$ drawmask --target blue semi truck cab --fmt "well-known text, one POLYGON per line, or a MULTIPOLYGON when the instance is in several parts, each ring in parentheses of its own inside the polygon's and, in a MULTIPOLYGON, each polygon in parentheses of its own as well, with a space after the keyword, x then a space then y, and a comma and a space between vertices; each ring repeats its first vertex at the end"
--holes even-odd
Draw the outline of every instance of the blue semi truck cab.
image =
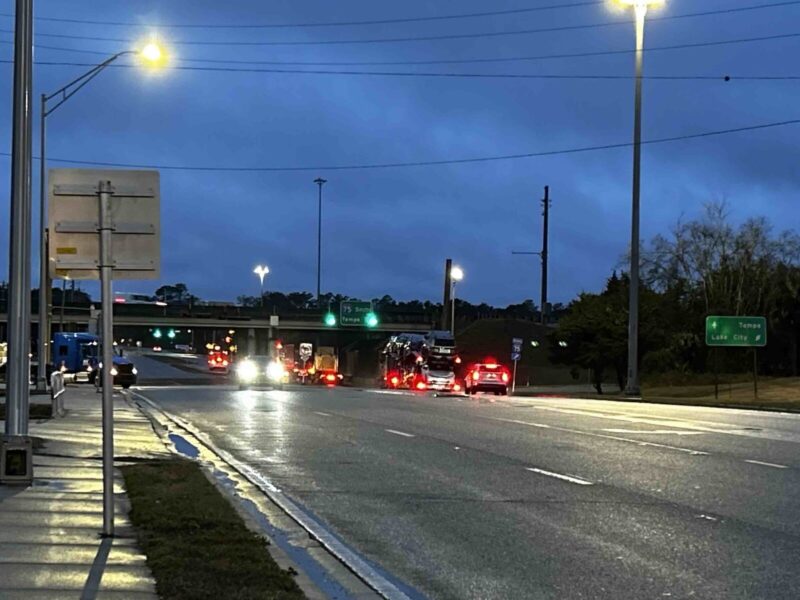
MULTIPOLYGON (((52 350, 53 362, 53 368, 76 376, 76 380, 80 378, 92 383, 96 381, 98 373, 101 369, 101 349, 100 338, 96 335, 89 333, 54 333, 52 350)), ((126 388, 136 384, 138 372, 134 365, 129 359, 114 353, 112 371, 114 378, 114 384, 126 388)))
POLYGON ((69 373, 77 375, 86 374, 87 378, 94 368, 100 353, 100 346, 99 337, 90 333, 68 333, 60 332, 53 335, 52 355, 53 365, 54 370, 60 370, 65 373, 69 373))

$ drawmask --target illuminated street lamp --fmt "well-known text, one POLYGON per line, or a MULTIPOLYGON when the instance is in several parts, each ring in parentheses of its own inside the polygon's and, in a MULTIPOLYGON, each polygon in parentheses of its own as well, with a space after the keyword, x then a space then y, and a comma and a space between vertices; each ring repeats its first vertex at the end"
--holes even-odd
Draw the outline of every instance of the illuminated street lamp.
POLYGON ((462 281, 464 277, 464 273, 462 269, 456 265, 450 268, 451 292, 451 333, 455 336, 455 289, 456 283, 462 281))
POLYGON ((649 7, 663 5, 664 0, 616 0, 617 4, 634 8, 636 35, 635 68, 635 95, 634 118, 633 162, 631 241, 630 256, 629 324, 628 339, 628 365, 626 394, 636 396, 640 394, 638 366, 638 326, 639 298, 639 254, 640 232, 640 180, 641 146, 642 80, 645 18, 649 7))
POLYGON ((40 214, 39 237, 40 267, 39 288, 39 329, 38 350, 39 360, 37 382, 37 389, 45 389, 47 373, 46 369, 50 326, 50 313, 47 300, 49 290, 51 285, 48 269, 46 202, 46 118, 111 64, 123 56, 134 55, 139 57, 143 65, 154 67, 161 67, 165 65, 167 56, 163 48, 156 41, 150 41, 137 50, 126 50, 113 55, 51 94, 42 94, 40 104, 40 171, 39 210, 40 214), (52 100, 56 100, 55 104, 48 108, 48 103, 52 100))
POLYGON ((262 309, 264 306, 264 280, 266 275, 270 272, 268 267, 265 265, 257 265, 252 272, 259 276, 261 289, 261 303, 262 309))

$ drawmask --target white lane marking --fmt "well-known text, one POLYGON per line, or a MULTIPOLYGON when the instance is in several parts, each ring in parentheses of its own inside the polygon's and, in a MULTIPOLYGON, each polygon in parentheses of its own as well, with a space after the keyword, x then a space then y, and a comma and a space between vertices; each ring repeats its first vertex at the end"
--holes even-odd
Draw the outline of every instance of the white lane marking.
POLYGON ((385 429, 386 432, 405 437, 410 438, 412 438, 417 437, 413 434, 391 429, 385 429))
POLYGON ((576 477, 561 474, 548 471, 542 469, 534 468, 527 467, 526 470, 540 474, 552 477, 573 483, 581 485, 589 486, 594 484, 589 481, 576 477))
POLYGON ((789 466, 772 463, 754 460, 745 459, 745 462, 753 464, 758 465, 766 466, 781 469, 786 469, 790 467, 789 466))
POLYGON ((331 414, 319 411, 313 411, 315 414, 327 417, 331 417, 332 416, 331 414))
POLYGON ((701 515, 696 515, 696 518, 705 519, 705 520, 714 521, 718 521, 718 518, 709 515, 703 514, 699 514, 701 515))
POLYGON ((519 420, 494 417, 486 417, 491 420, 514 423, 534 427, 551 429, 555 431, 560 431, 582 435, 631 443, 641 446, 646 446, 655 447, 685 452, 694 455, 707 455, 709 453, 692 449, 672 446, 653 442, 649 442, 622 437, 567 428, 528 422, 519 420))
POLYGON ((709 433, 732 435, 760 439, 765 439, 795 443, 800 443, 800 435, 796 432, 785 432, 778 430, 772 430, 760 428, 743 428, 742 426, 730 423, 725 424, 719 423, 714 426, 708 426, 700 425, 703 421, 675 419, 657 416, 643 416, 620 413, 604 413, 597 410, 589 410, 570 408, 561 408, 538 405, 530 405, 534 409, 585 416, 603 419, 685 429, 709 433))
POLYGON ((608 428, 606 429, 602 429, 602 431, 613 433, 622 433, 645 434, 661 434, 684 435, 703 435, 707 432, 701 431, 689 431, 667 430, 648 430, 626 429, 620 429, 608 428))

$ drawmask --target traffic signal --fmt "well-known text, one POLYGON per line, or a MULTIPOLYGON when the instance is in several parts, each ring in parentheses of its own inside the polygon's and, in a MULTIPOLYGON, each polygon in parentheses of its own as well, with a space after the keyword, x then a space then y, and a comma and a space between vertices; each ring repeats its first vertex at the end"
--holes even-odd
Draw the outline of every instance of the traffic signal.
POLYGON ((176 337, 176 333, 174 329, 170 329, 167 334, 168 338, 173 339, 176 337))
POLYGON ((155 329, 152 333, 153 337, 157 338, 155 339, 160 339, 162 336, 161 330, 159 329, 155 329))
POLYGON ((328 312, 324 317, 324 324, 329 327, 333 327, 337 324, 337 320, 335 315, 331 312, 328 312))
POLYGON ((379 320, 377 316, 374 312, 371 311, 365 315, 364 320, 366 326, 370 328, 374 328, 379 324, 379 320))

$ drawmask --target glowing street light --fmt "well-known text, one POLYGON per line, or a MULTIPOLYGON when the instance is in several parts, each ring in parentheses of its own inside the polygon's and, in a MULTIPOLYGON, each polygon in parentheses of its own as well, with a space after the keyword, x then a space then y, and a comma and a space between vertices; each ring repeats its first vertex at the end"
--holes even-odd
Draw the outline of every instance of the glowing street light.
POLYGON ((462 281, 464 277, 464 272, 459 266, 452 266, 450 270, 451 290, 451 333, 455 335, 455 289, 456 283, 462 281))
POLYGON ((160 67, 166 65, 167 55, 163 47, 153 40, 149 40, 138 49, 126 50, 115 54, 90 69, 53 93, 41 95, 40 114, 40 144, 39 205, 40 218, 39 233, 40 271, 39 276, 39 333, 38 348, 39 362, 37 378, 37 389, 45 389, 47 378, 46 366, 49 361, 47 355, 51 316, 47 301, 47 291, 51 285, 48 269, 47 257, 46 176, 46 118, 110 65, 122 57, 128 55, 137 55, 145 66, 160 67), (52 100, 56 102, 48 108, 48 104, 52 100))
POLYGON ((253 271, 258 276, 260 280, 261 292, 261 303, 262 309, 264 306, 264 280, 266 275, 270 272, 269 268, 265 265, 257 265, 253 271))
POLYGON ((664 4, 664 0, 615 0, 619 5, 634 8, 636 35, 635 68, 635 84, 633 164, 631 238, 630 257, 629 322, 628 341, 628 365, 626 394, 638 396, 640 392, 638 365, 639 262, 640 224, 640 180, 641 146, 642 82, 645 18, 649 8, 664 4))

